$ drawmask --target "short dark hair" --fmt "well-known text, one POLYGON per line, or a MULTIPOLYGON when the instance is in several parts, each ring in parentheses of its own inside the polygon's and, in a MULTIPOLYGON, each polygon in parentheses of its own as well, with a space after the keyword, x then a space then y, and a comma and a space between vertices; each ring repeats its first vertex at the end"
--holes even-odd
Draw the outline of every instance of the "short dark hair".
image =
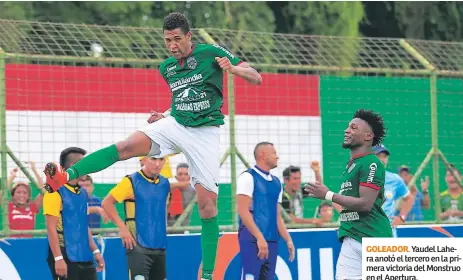
POLYGON ((185 34, 189 32, 190 32, 190 24, 187 18, 184 14, 176 12, 170 14, 164 18, 163 30, 170 30, 168 31, 174 30, 178 28, 185 34))
POLYGON ((254 152, 254 156, 256 160, 257 158, 257 150, 262 146, 270 145, 273 146, 273 143, 267 142, 259 142, 255 147, 254 152))
POLYGON ((60 155, 60 164, 63 168, 68 169, 70 166, 70 159, 69 155, 76 153, 78 154, 85 155, 86 155, 87 152, 84 149, 76 147, 69 147, 62 151, 60 155))
POLYGON ((84 179, 84 181, 90 181, 93 185, 93 179, 90 175, 86 175, 84 179))
POLYGON ((376 146, 382 143, 383 140, 386 134, 386 130, 383 119, 381 115, 370 110, 360 109, 354 113, 354 118, 359 118, 363 120, 368 123, 372 130, 374 135, 373 139, 372 146, 376 146))
POLYGON ((179 163, 177 166, 176 170, 180 169, 181 168, 187 168, 188 170, 189 166, 187 163, 179 163))
POLYGON ((285 169, 284 168, 283 174, 283 178, 285 179, 289 179, 291 175, 292 174, 294 173, 301 172, 301 171, 300 167, 294 166, 290 165, 292 166, 290 166, 285 169))

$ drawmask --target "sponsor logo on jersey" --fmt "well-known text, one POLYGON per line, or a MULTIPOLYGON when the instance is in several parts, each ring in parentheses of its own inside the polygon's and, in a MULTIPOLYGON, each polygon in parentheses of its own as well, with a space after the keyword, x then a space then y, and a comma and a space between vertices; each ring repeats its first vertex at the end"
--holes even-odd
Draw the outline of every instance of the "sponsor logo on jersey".
POLYGON ((233 58, 231 59, 235 58, 235 56, 225 48, 219 45, 212 45, 215 47, 222 50, 223 51, 229 56, 231 57, 229 58, 233 58))
POLYGON ((352 221, 359 220, 360 218, 358 212, 349 212, 345 213, 342 213, 340 216, 340 221, 352 221))
POLYGON ((342 194, 346 191, 352 190, 352 183, 349 181, 345 181, 347 182, 343 182, 341 185, 340 194, 342 194))
POLYGON ((370 170, 368 176, 367 181, 368 183, 372 183, 374 178, 375 173, 377 169, 377 164, 375 163, 371 163, 369 167, 370 170))
POLYGON ((190 77, 184 78, 169 84, 171 91, 174 91, 185 87, 191 84, 194 84, 199 83, 203 81, 203 77, 202 74, 196 74, 190 77))
POLYGON ((354 163, 349 167, 348 172, 349 173, 355 168, 356 164, 357 163, 354 163))
POLYGON ((205 100, 205 101, 196 102, 192 103, 184 103, 176 104, 175 107, 177 111, 189 111, 196 112, 206 110, 210 108, 210 102, 209 100, 205 100))
POLYGON ((197 65, 197 62, 195 58, 193 57, 189 57, 187 60, 187 64, 190 69, 195 69, 197 65))
POLYGON ((187 88, 175 97, 175 103, 188 102, 198 101, 199 100, 207 97, 207 95, 205 92, 199 91, 199 92, 194 89, 190 88, 187 88))

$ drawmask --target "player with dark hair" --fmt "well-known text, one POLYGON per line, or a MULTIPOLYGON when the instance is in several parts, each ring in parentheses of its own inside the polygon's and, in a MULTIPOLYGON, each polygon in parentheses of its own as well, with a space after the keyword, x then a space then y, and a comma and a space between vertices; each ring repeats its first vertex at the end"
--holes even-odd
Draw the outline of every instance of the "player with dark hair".
MULTIPOLYGON (((78 185, 79 177, 66 183, 56 191, 49 192, 45 193, 43 200, 43 210, 46 220, 49 245, 49 251, 47 260, 53 279, 81 280, 80 279, 96 280, 97 276, 96 271, 101 271, 104 267, 104 262, 99 250, 94 241, 90 230, 88 226, 88 196, 85 190, 78 185), (98 266, 96 270, 92 259, 97 260, 98 266)), ((82 148, 72 147, 62 151, 60 157, 60 163, 64 168, 68 168, 83 158, 86 153, 82 148)))
POLYGON ((351 157, 342 176, 341 191, 336 195, 324 185, 318 182, 308 184, 306 188, 310 196, 337 203, 342 207, 338 237, 342 244, 336 268, 336 279, 341 280, 347 279, 352 280, 362 279, 362 237, 392 237, 392 229, 388 218, 381 206, 384 200, 385 167, 372 150, 372 147, 381 143, 385 136, 385 129, 382 117, 375 112, 361 109, 354 113, 354 117, 345 131, 342 147, 351 150, 351 157))
POLYGON ((217 217, 217 206, 218 184, 220 173, 220 126, 224 124, 224 116, 221 111, 223 104, 223 81, 224 71, 244 79, 251 84, 260 84, 263 80, 259 73, 222 46, 193 43, 188 19, 182 13, 171 13, 164 20, 164 44, 172 56, 166 59, 160 66, 160 73, 169 86, 172 93, 172 108, 162 113, 152 111, 148 120, 149 124, 130 135, 127 139, 92 153, 75 165, 66 170, 52 162, 46 165, 44 172, 51 188, 56 189, 63 184, 80 176, 100 171, 116 163, 133 157, 150 155, 159 158, 172 154, 183 152, 189 165, 192 182, 196 190, 198 207, 202 222, 202 279, 211 279, 215 264, 219 232, 217 217))

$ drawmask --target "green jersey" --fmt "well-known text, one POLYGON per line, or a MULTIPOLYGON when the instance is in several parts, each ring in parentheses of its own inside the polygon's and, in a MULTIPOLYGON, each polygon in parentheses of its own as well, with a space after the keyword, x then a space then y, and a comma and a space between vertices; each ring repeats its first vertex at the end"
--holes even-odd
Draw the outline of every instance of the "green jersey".
POLYGON ((340 217, 340 226, 338 236, 341 241, 344 237, 348 236, 362 243, 362 237, 392 237, 392 231, 389 219, 381 207, 383 203, 384 199, 385 169, 383 164, 376 155, 372 153, 368 153, 352 158, 347 165, 345 170, 342 176, 342 180, 340 193, 344 196, 360 197, 360 186, 373 188, 373 189, 380 190, 372 208, 369 212, 358 212, 343 208, 340 217))
POLYGON ((171 115, 182 125, 190 127, 224 125, 224 116, 221 111, 223 103, 223 79, 224 73, 216 61, 216 57, 227 57, 234 66, 241 62, 240 60, 223 47, 217 45, 199 44, 193 44, 191 54, 185 58, 178 60, 173 57, 168 58, 161 64, 159 69, 161 74, 168 84, 172 93, 172 100, 171 115))
MULTIPOLYGON (((463 211, 463 192, 456 196, 452 196, 447 190, 440 194, 440 198, 441 210, 442 212, 446 212, 447 210, 452 209, 452 211, 463 211)), ((462 217, 449 217, 445 220, 454 221, 458 221, 463 219, 462 217)))

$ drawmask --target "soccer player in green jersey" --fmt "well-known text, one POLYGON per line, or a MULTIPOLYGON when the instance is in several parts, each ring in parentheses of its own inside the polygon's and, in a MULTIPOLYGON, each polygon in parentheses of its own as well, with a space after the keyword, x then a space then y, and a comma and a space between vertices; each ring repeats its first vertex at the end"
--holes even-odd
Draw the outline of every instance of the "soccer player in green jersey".
POLYGON ((361 109, 354 113, 354 117, 345 131, 342 147, 351 150, 351 157, 341 177, 341 188, 338 194, 333 193, 324 185, 318 182, 309 184, 305 187, 310 196, 331 201, 341 206, 340 225, 338 236, 342 244, 341 251, 337 262, 336 275, 336 280, 362 280, 362 247, 361 243, 363 237, 392 237, 392 229, 388 218, 381 206, 384 200, 385 167, 372 150, 372 146, 380 144, 385 136, 385 130, 382 117, 375 112, 361 109))
POLYGON ((224 124, 224 116, 221 112, 223 101, 223 75, 224 71, 244 79, 251 84, 260 84, 263 80, 259 73, 222 46, 193 43, 188 19, 181 13, 171 13, 165 18, 163 27, 165 45, 171 55, 160 66, 160 73, 169 86, 172 93, 172 108, 162 113, 152 112, 147 125, 130 135, 127 139, 92 153, 67 170, 54 163, 48 163, 45 168, 48 187, 55 190, 68 181, 90 173, 94 173, 107 168, 117 162, 134 157, 150 155, 159 159, 168 155, 183 152, 187 159, 192 184, 196 190, 199 212, 202 219, 202 279, 212 279, 215 263, 219 232, 217 217, 217 200, 220 171, 220 143, 219 126, 224 124))

